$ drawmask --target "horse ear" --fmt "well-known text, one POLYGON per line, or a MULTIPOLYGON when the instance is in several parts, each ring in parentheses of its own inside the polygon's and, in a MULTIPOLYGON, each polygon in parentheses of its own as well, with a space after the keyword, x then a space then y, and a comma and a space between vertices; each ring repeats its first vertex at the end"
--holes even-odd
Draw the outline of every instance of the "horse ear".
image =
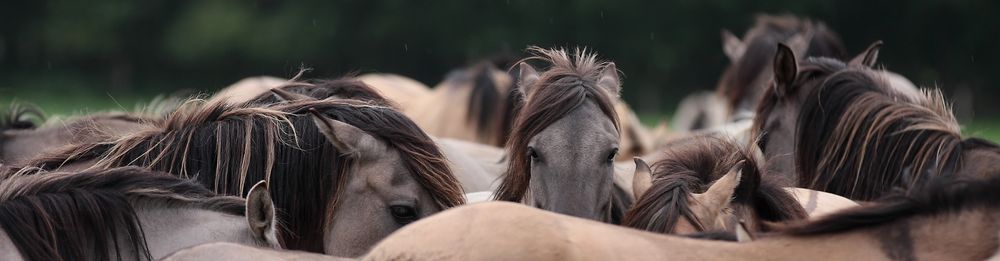
POLYGON ((271 197, 268 190, 268 186, 267 182, 262 180, 252 187, 246 197, 246 209, 245 211, 248 224, 255 238, 270 243, 274 246, 278 246, 276 234, 276 219, 275 208, 271 197))
POLYGON ((526 97, 531 89, 534 85, 540 78, 539 73, 530 65, 525 62, 520 62, 518 66, 519 74, 518 87, 521 93, 526 97))
POLYGON ((736 36, 728 30, 723 29, 721 33, 723 49, 724 54, 728 57, 731 63, 737 62, 744 54, 746 49, 746 45, 736 36))
POLYGON ((330 142, 339 150, 341 154, 354 154, 358 152, 360 144, 368 134, 354 126, 350 125, 346 123, 325 117, 314 109, 310 108, 309 110, 313 118, 314 122, 325 137, 330 142))
POLYGON ((742 170, 743 162, 741 162, 735 166, 725 175, 713 183, 704 193, 695 195, 699 202, 705 206, 708 209, 716 211, 721 210, 728 206, 732 199, 736 189, 739 184, 742 177, 742 170))
POLYGON ((282 101, 287 101, 308 100, 312 100, 313 98, 308 96, 291 92, 283 89, 279 87, 270 89, 270 91, 282 101))
POLYGON ((615 63, 610 62, 605 68, 602 72, 596 84, 600 87, 605 89, 615 97, 619 96, 621 90, 621 86, 619 78, 617 69, 615 63))
POLYGON ((773 64, 775 87, 774 85, 776 95, 780 97, 790 94, 798 72, 797 64, 797 60, 794 53, 791 48, 781 43, 778 43, 777 51, 774 58, 773 64))
POLYGON ((754 236, 747 229, 744 221, 740 220, 737 224, 735 233, 736 233, 737 242, 743 243, 748 242, 750 242, 754 240, 754 236))
POLYGON ((635 168, 633 180, 633 188, 634 198, 639 199, 651 186, 652 179, 651 169, 645 161, 635 156, 634 160, 635 164, 635 168))
POLYGON ((883 42, 879 40, 873 43, 867 47, 865 51, 850 60, 848 64, 854 66, 864 66, 870 68, 874 66, 877 61, 878 54, 883 42))

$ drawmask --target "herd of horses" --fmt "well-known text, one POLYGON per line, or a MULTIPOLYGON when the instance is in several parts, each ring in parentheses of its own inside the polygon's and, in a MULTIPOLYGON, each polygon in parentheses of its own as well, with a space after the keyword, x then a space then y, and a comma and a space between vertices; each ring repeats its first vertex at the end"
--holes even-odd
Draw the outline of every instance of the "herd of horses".
POLYGON ((528 48, 529 56, 504 71, 488 61, 453 71, 434 89, 404 76, 377 73, 326 80, 283 79, 263 76, 244 79, 210 96, 162 99, 143 111, 90 114, 62 120, 48 120, 32 106, 13 106, 2 122, 0 141, 0 260, 236 260, 564 260, 688 260, 692 259, 759 260, 857 259, 862 260, 976 260, 1000 258, 1000 163, 1000 146, 982 139, 964 137, 940 90, 917 88, 902 76, 876 66, 881 41, 850 57, 837 34, 821 23, 795 17, 762 15, 742 38, 723 31, 723 52, 731 61, 714 92, 693 93, 681 103, 671 125, 648 130, 619 96, 623 85, 617 65, 585 50, 528 48))

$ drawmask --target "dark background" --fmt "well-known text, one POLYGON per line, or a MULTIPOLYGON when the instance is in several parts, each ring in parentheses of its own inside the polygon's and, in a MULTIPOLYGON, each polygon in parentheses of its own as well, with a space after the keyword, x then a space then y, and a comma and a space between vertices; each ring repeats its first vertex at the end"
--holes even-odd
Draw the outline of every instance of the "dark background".
POLYGON ((0 102, 21 101, 37 103, 56 113, 120 107, 161 94, 183 90, 212 91, 249 75, 291 76, 303 65, 314 69, 307 77, 335 77, 353 71, 398 73, 434 86, 448 70, 485 58, 501 55, 521 55, 526 45, 586 47, 615 62, 624 74, 624 96, 642 115, 664 115, 671 112, 680 98, 694 90, 712 89, 728 61, 721 52, 720 29, 727 28, 741 37, 758 13, 791 14, 821 20, 841 35, 851 53, 858 52, 875 40, 885 41, 879 62, 923 86, 939 87, 956 102, 956 111, 963 122, 986 123, 1000 114, 996 76, 1000 70, 998 45, 1000 4, 996 1, 777 1, 755 2, 736 0, 680 1, 535 1, 513 0, 489 1, 221 1, 132 0, 126 1, 21 1, 0 3, 0 102))

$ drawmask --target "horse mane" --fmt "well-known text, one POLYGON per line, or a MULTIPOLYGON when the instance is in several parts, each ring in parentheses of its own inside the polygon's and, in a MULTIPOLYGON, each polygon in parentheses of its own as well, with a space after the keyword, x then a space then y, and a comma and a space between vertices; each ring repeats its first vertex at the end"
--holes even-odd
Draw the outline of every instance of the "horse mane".
POLYGON ((267 180, 276 207, 280 209, 279 220, 286 222, 285 231, 278 231, 282 245, 294 250, 322 251, 323 233, 344 185, 356 160, 351 156, 342 154, 322 135, 310 116, 310 111, 314 110, 325 116, 350 124, 370 134, 400 152, 404 164, 440 207, 448 208, 464 203, 461 187, 451 172, 443 155, 430 138, 411 121, 393 108, 366 101, 334 99, 319 100, 296 100, 256 106, 252 103, 232 105, 221 102, 209 103, 199 100, 191 100, 149 130, 141 131, 112 142, 82 144, 58 154, 37 160, 32 166, 53 168, 68 162, 99 159, 94 168, 137 165, 194 179, 220 194, 244 196, 258 180, 267 180))
POLYGON ((466 105, 466 123, 472 125, 477 131, 478 140, 490 142, 494 145, 502 145, 504 140, 505 126, 509 126, 505 121, 507 112, 511 107, 507 105, 510 98, 509 92, 512 88, 513 82, 496 78, 495 74, 502 73, 491 61, 482 61, 468 68, 456 69, 448 74, 440 88, 460 89, 471 88, 466 105))
POLYGON ((243 200, 233 197, 219 197, 199 184, 164 173, 150 171, 135 167, 126 167, 94 172, 68 173, 48 173, 44 175, 32 175, 16 174, 5 179, 0 185, 0 225, 11 239, 19 252, 29 260, 102 260, 121 259, 124 251, 129 250, 137 257, 151 258, 143 230, 133 205, 136 200, 156 200, 163 204, 176 204, 236 215, 244 215, 245 205, 243 200), (114 256, 109 255, 108 249, 114 250, 114 256), (118 242, 127 242, 123 246, 118 242))
POLYGON ((904 193, 897 193, 884 197, 873 203, 852 208, 831 214, 816 221, 789 224, 779 228, 778 231, 793 235, 818 235, 835 233, 887 224, 905 218, 921 216, 930 216, 961 212, 981 208, 995 208, 1000 207, 1000 201, 995 200, 1000 197, 1000 177, 993 173, 992 177, 985 179, 974 179, 966 177, 939 175, 924 183, 904 193))
POLYGON ((32 104, 11 103, 7 112, 0 120, 0 131, 12 129, 32 129, 38 127, 35 123, 31 121, 31 118, 35 118, 40 121, 45 122, 45 116, 41 109, 32 104))
POLYGON ((667 144, 661 160, 651 165, 653 180, 650 188, 642 195, 625 215, 623 225, 635 228, 662 233, 671 233, 681 217, 688 219, 698 230, 705 230, 705 225, 701 224, 688 204, 688 200, 694 193, 704 193, 714 181, 722 177, 741 161, 744 162, 741 181, 734 194, 733 206, 738 216, 756 212, 761 219, 756 225, 763 228, 763 222, 773 222, 795 220, 805 218, 807 214, 794 197, 774 182, 763 178, 762 157, 750 146, 741 146, 733 141, 710 135, 698 135, 687 139, 675 141, 667 144))
POLYGON ((612 122, 618 132, 621 131, 613 101, 613 94, 596 85, 601 74, 610 63, 597 60, 597 55, 577 48, 572 54, 563 49, 545 49, 538 47, 531 47, 528 49, 536 55, 524 60, 539 60, 549 64, 550 68, 541 74, 534 87, 530 88, 530 93, 519 93, 523 98, 523 103, 516 114, 506 146, 510 159, 502 181, 498 187, 495 196, 496 200, 513 201, 521 201, 527 191, 531 175, 527 149, 530 139, 587 101, 593 101, 612 122))
POLYGON ((798 35, 810 35, 807 49, 804 57, 818 56, 823 57, 832 57, 838 59, 846 59, 847 53, 843 43, 838 35, 821 22, 815 23, 808 19, 802 19, 789 15, 776 16, 766 15, 758 15, 755 24, 746 33, 743 40, 746 45, 746 49, 739 61, 734 61, 724 72, 717 86, 716 93, 725 98, 731 109, 735 110, 749 97, 753 103, 760 91, 753 88, 764 88, 753 84, 758 78, 767 73, 766 69, 770 65, 776 51, 777 43, 783 43, 798 35))
MULTIPOLYGON (((795 86, 808 93, 799 111, 795 152, 795 159, 799 182, 798 186, 826 191, 858 200, 871 200, 894 188, 907 188, 924 181, 924 174, 951 175, 960 167, 964 145, 958 123, 940 91, 924 91, 917 98, 900 93, 886 83, 876 71, 856 66, 849 66, 837 60, 812 58, 804 61, 795 86), (817 82, 815 86, 801 86, 811 82, 817 82)), ((762 104, 762 115, 768 115, 777 99, 769 97, 768 105, 762 104)), ((763 124, 759 118, 755 130, 763 124)))

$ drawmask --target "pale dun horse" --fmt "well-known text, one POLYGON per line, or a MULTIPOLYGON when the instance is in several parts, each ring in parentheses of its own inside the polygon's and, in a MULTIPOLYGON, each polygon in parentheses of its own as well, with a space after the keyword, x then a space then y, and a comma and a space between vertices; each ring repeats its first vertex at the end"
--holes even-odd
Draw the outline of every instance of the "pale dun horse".
POLYGON ((538 210, 518 204, 495 202, 476 204, 452 209, 407 226, 379 243, 365 256, 363 260, 981 260, 996 257, 1000 243, 1000 188, 1000 178, 993 173, 979 173, 984 176, 995 176, 984 181, 958 180, 939 180, 932 182, 908 195, 897 195, 880 201, 834 213, 818 220, 786 225, 773 234, 760 234, 753 241, 741 243, 694 239, 651 233, 538 210))

